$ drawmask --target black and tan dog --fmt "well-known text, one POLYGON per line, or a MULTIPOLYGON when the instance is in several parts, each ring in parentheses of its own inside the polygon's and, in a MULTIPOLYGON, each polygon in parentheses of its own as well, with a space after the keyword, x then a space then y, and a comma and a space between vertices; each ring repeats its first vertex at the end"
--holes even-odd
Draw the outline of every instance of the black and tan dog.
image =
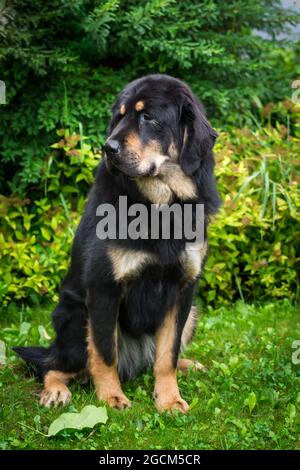
MULTIPOLYGON (((71 395, 67 385, 70 380, 86 371, 92 376, 99 399, 119 408, 131 405, 122 390, 121 382, 136 375, 149 366, 153 366, 155 378, 154 398, 159 411, 178 409, 186 413, 188 405, 180 396, 176 374, 177 369, 185 370, 194 362, 179 358, 179 354, 192 338, 196 322, 192 299, 197 281, 203 269, 207 252, 206 231, 209 215, 216 212, 219 202, 213 171, 214 167, 213 148, 216 136, 205 116, 202 106, 185 83, 166 75, 150 75, 132 82, 122 91, 113 107, 113 115, 104 149, 104 158, 97 170, 86 208, 73 243, 71 266, 62 286, 58 305, 53 314, 53 323, 57 337, 48 349, 38 347, 16 348, 17 353, 26 361, 33 365, 44 386, 40 402, 46 406, 69 403, 71 395), (96 228, 99 218, 95 213, 100 204, 109 203, 117 207, 120 195, 128 197, 128 207, 137 202, 147 204, 205 204, 205 240, 193 251, 186 250, 186 239, 115 239, 100 240, 96 235, 96 228)), ((202 366, 195 362, 196 369, 202 366)))

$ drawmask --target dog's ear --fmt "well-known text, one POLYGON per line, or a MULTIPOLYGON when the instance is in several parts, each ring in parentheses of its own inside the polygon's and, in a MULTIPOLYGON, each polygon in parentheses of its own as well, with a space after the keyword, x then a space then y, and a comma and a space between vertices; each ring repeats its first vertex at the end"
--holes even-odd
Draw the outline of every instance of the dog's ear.
POLYGON ((191 96, 186 96, 182 106, 180 121, 182 140, 181 150, 179 159, 182 169, 186 174, 191 175, 195 173, 201 165, 203 161, 211 156, 213 147, 218 134, 210 125, 198 100, 191 96))

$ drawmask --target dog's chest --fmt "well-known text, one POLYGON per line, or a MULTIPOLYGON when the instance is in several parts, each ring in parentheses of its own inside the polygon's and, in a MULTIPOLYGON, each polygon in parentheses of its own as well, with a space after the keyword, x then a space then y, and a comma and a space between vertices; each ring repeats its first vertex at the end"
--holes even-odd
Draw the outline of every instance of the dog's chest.
MULTIPOLYGON (((197 278, 201 272, 204 260, 207 253, 207 241, 197 244, 186 244, 185 249, 181 251, 177 255, 170 257, 169 263, 167 257, 163 258, 156 254, 140 250, 134 250, 119 246, 112 246, 109 251, 109 256, 111 263, 113 276, 116 281, 126 283, 136 279, 149 267, 158 268, 163 272, 167 272, 171 270, 177 270, 179 276, 187 281, 191 281, 197 278)), ((162 281, 158 279, 158 289, 162 281)))

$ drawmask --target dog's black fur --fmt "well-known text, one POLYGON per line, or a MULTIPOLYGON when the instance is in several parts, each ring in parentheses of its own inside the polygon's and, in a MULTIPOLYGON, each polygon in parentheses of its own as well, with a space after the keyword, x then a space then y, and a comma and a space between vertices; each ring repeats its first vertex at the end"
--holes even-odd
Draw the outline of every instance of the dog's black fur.
MULTIPOLYGON (((184 271, 179 261, 187 240, 129 240, 99 240, 96 236, 96 226, 100 219, 96 215, 97 206, 106 202, 117 206, 119 195, 128 196, 128 206, 137 202, 143 202, 148 206, 150 202, 137 183, 137 178, 142 179, 150 176, 159 178, 159 168, 152 161, 149 167, 140 168, 133 150, 128 148, 128 135, 133 133, 138 140, 138 144, 143 147, 150 141, 159 143, 162 154, 168 156, 171 143, 176 150, 176 164, 192 179, 197 193, 189 200, 184 202, 204 204, 206 227, 210 216, 215 213, 219 205, 219 198, 213 173, 214 160, 212 151, 217 134, 210 126, 200 103, 186 84, 166 75, 149 75, 131 83, 122 91, 113 107, 113 115, 108 132, 109 138, 119 143, 118 152, 112 153, 106 143, 104 161, 99 165, 84 213, 74 239, 70 269, 62 284, 59 302, 53 313, 53 322, 56 338, 50 348, 15 348, 19 355, 36 368, 38 376, 42 379, 49 370, 68 372, 78 372, 86 368, 88 357, 86 339, 89 318, 96 348, 107 365, 113 365, 116 355, 113 336, 117 321, 121 332, 123 345, 119 344, 119 348, 126 348, 126 341, 135 340, 142 350, 145 334, 153 337, 161 325, 168 310, 176 303, 178 311, 176 323, 176 336, 173 352, 173 363, 176 368, 182 332, 190 310, 197 279, 186 280, 184 271), (147 265, 135 277, 125 281, 116 279, 108 249, 116 246, 131 250, 155 255, 158 263, 147 265), (134 108, 137 101, 142 101, 144 108, 139 112, 134 108), (124 105, 123 114, 119 109, 124 105)), ((119 368, 121 380, 134 376, 140 369, 127 359, 119 368)), ((174 192, 171 202, 184 203, 174 192)))

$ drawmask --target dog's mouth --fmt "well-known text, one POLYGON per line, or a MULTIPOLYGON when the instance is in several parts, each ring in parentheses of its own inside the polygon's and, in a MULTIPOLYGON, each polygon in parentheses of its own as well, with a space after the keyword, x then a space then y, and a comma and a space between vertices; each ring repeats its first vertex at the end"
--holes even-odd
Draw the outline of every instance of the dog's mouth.
POLYGON ((104 158, 104 162, 109 173, 113 176, 115 176, 121 173, 122 173, 116 165, 114 161, 114 163, 107 157, 106 153, 104 153, 103 158, 104 158))
POLYGON ((118 158, 109 158, 104 152, 104 161, 108 170, 112 175, 116 175, 121 173, 126 175, 131 178, 148 177, 154 177, 159 175, 161 166, 170 158, 166 155, 154 154, 145 160, 142 160, 134 154, 126 155, 122 155, 118 158))

